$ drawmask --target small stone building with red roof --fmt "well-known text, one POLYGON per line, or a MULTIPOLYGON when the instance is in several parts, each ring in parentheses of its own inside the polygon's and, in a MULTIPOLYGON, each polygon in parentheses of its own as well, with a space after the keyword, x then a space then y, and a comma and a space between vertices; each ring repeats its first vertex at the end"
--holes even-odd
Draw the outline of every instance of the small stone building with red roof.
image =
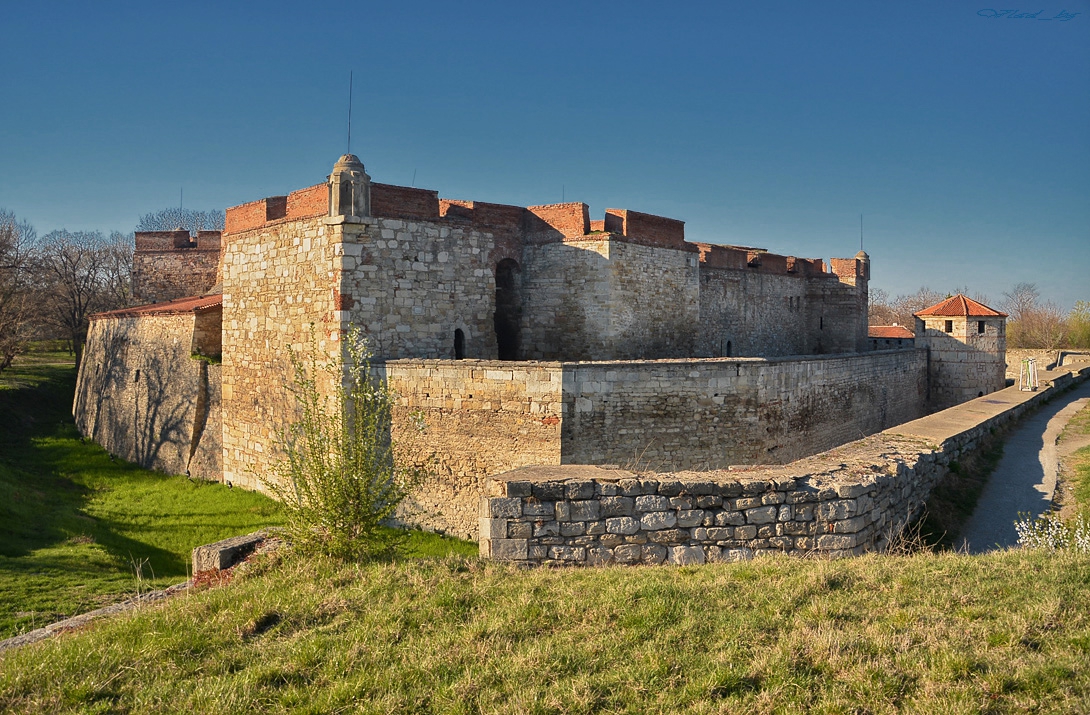
POLYGON ((960 294, 958 294, 915 314, 916 319, 915 346, 928 349, 929 389, 928 401, 932 410, 940 410, 1004 388, 1006 384, 1006 344, 1005 323, 1007 315, 960 294))
POLYGON ((894 324, 890 326, 869 326, 868 331, 869 346, 871 350, 883 350, 913 347, 914 343, 914 333, 902 325, 894 324))

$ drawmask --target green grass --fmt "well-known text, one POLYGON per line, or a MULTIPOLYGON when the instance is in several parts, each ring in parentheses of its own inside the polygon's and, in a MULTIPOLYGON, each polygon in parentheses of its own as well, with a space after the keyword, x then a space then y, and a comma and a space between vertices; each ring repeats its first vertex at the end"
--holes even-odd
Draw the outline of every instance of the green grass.
MULTIPOLYGON (((1081 513, 1090 519, 1090 447, 1085 447, 1075 452, 1071 457, 1069 467, 1072 473, 1072 490, 1075 500, 1077 512, 1081 513)), ((1067 424, 1064 431, 1064 436, 1090 434, 1090 405, 1078 412, 1067 424)))
POLYGON ((951 463, 949 472, 932 491, 927 503, 925 513, 918 526, 918 533, 925 544, 942 549, 956 548, 960 540, 960 531, 972 514, 990 476, 1002 459, 1003 449, 1002 435, 992 435, 982 447, 963 461, 951 463))
POLYGON ((70 357, 64 353, 31 353, 0 375, 0 638, 12 635, 114 601, 141 588, 159 587, 185 580, 192 547, 280 522, 277 504, 264 496, 209 483, 154 473, 111 458, 98 445, 80 439, 70 415, 75 376, 70 357))
MULTIPOLYGON (((263 495, 212 483, 155 473, 112 458, 94 443, 80 439, 70 415, 75 376, 70 356, 63 352, 27 354, 0 376, 0 639, 127 597, 138 591, 161 587, 186 580, 193 547, 283 522, 278 505, 263 495)), ((409 532, 401 551, 408 556, 476 555, 476 544, 420 532, 409 532)))
POLYGON ((929 713, 1088 712, 1090 703, 1090 557, 1013 551, 972 557, 950 553, 828 561, 770 558, 748 563, 682 568, 531 569, 453 558, 360 566, 298 559, 271 560, 222 587, 185 595, 34 645, 0 654, 0 712, 156 712, 683 713, 929 713))

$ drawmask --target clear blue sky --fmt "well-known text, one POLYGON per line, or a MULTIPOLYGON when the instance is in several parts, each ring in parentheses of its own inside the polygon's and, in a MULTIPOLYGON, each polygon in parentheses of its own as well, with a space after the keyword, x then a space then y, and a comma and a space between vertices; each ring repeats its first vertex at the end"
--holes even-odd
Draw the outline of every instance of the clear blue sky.
POLYGON ((7 2, 0 20, 0 205, 34 224, 40 235, 56 228, 131 231, 140 214, 176 204, 183 186, 186 207, 218 209, 321 182, 345 147, 348 71, 355 72, 353 148, 378 182, 433 188, 445 197, 525 205, 584 200, 598 219, 606 207, 627 208, 683 219, 689 240, 750 245, 804 257, 852 256, 859 249, 859 213, 865 213, 865 246, 873 261, 873 285, 897 295, 926 285, 941 292, 964 286, 998 304, 1011 285, 1027 280, 1066 309, 1090 292, 1090 1, 1042 0, 1033 6, 988 8, 994 1, 867 2, 235 3, 7 2))

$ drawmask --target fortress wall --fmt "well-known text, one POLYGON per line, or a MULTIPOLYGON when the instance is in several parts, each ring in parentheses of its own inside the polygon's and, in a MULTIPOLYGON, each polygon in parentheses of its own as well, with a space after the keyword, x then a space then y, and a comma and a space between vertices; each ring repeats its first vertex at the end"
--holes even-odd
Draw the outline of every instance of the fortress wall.
POLYGON ((805 276, 785 273, 780 274, 768 273, 746 268, 732 270, 701 266, 699 332, 695 354, 708 357, 731 356, 778 356, 811 354, 805 305, 807 298, 807 280, 805 276))
POLYGON ((490 475, 530 464, 560 464, 561 373, 559 364, 463 360, 459 361, 391 361, 377 367, 397 396, 394 435, 406 454, 419 460, 434 452, 438 459, 430 470, 433 476, 412 493, 400 517, 416 525, 470 539, 476 539, 478 502, 484 491, 484 480, 490 475))
MULTIPOLYGON (((700 294, 698 253, 643 245, 614 239, 610 241, 609 255, 610 283, 609 302, 611 306, 607 350, 595 359, 625 359, 690 357, 693 353, 698 331, 700 294)), ((635 214, 645 220, 658 218, 635 214)), ((634 212, 628 212, 630 221, 634 212)))
POLYGON ((564 364, 564 398, 565 402, 563 463, 568 464, 637 464, 644 469, 707 469, 739 464, 785 463, 923 415, 926 401, 926 353, 922 351, 893 351, 797 359, 726 359, 564 364))
POLYGON ((260 490, 261 481, 277 458, 278 431, 292 419, 296 407, 286 388, 292 377, 288 347, 301 351, 309 347, 313 328, 320 350, 332 355, 337 354, 340 324, 334 305, 334 271, 341 264, 334 247, 340 243, 341 225, 330 225, 323 216, 279 223, 225 235, 223 259, 223 330, 222 334, 223 466, 224 479, 236 485, 260 490))
POLYGON ((78 378, 73 409, 76 424, 81 434, 96 441, 112 454, 147 468, 174 474, 184 474, 188 466, 193 477, 218 480, 221 473, 220 366, 191 358, 194 315, 147 315, 92 319, 78 378))
POLYGON ((867 331, 868 315, 868 281, 863 273, 863 266, 860 261, 852 259, 830 259, 836 278, 829 274, 810 278, 806 304, 809 324, 810 352, 819 354, 866 351, 869 347, 867 331))
POLYGON ((521 356, 527 360, 590 359, 609 355, 610 281, 609 273, 610 243, 608 236, 577 241, 549 243, 536 246, 528 245, 523 249, 522 277, 521 356))
POLYGON ((342 329, 353 323, 365 329, 375 354, 388 358, 453 358, 455 329, 464 331, 465 357, 491 359, 498 355, 493 319, 495 291, 495 245, 490 235, 468 227, 432 222, 379 218, 360 224, 346 224, 345 241, 337 257, 339 271, 338 318, 342 329))
POLYGON ((487 482, 479 522, 481 556, 536 565, 558 563, 584 565, 673 563, 680 565, 743 560, 767 553, 838 557, 885 549, 902 528, 920 515, 933 490, 950 471, 950 466, 981 446, 997 430, 1077 381, 1090 377, 1090 367, 1076 376, 1066 375, 1037 393, 1020 393, 1009 387, 1002 400, 981 399, 781 467, 642 475, 622 470, 575 466, 524 468, 494 477, 487 482))
POLYGON ((606 235, 526 247, 523 252, 522 290, 523 300, 521 355, 525 358, 576 360, 682 356, 692 354, 698 313, 698 270, 695 253, 633 244, 606 235))
POLYGON ((211 289, 218 281, 220 249, 206 250, 194 248, 190 249, 174 249, 166 251, 136 251, 133 258, 133 295, 143 303, 163 302, 189 296, 202 295, 211 289))

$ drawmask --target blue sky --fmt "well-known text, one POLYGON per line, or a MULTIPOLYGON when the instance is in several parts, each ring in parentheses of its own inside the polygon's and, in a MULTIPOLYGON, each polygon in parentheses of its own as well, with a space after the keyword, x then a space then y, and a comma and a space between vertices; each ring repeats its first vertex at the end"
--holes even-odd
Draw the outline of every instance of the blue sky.
POLYGON ((950 0, 942 2, 470 3, 4 3, 0 30, 0 204, 39 229, 132 230, 140 214, 177 204, 181 187, 188 208, 221 208, 321 182, 345 147, 348 71, 355 77, 352 147, 376 181, 435 189, 444 197, 526 205, 578 200, 590 204, 593 219, 615 206, 684 219, 689 240, 748 245, 805 257, 852 256, 859 248, 859 214, 865 214, 865 247, 872 258, 872 286, 895 294, 966 287, 998 304, 1012 284, 1029 280, 1065 309, 1090 295, 1090 1, 1038 0, 1030 7, 950 0))

